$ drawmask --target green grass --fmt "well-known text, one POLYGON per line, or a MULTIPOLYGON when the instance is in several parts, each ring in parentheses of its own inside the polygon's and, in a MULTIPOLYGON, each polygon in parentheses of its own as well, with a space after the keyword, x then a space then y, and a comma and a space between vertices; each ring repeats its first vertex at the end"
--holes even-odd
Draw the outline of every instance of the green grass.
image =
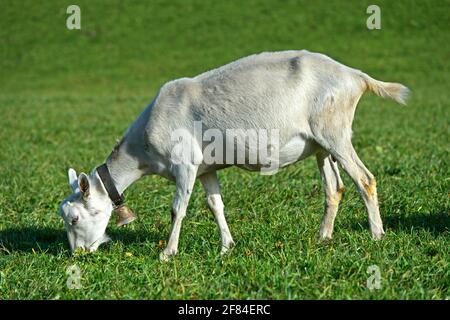
POLYGON ((78 1, 82 14, 82 31, 70 31, 65 28, 65 10, 72 1, 2 1, 0 15, 0 299, 130 299, 190 299, 194 298, 285 299, 443 299, 450 297, 449 238, 449 82, 450 35, 448 31, 450 1, 377 1, 382 11, 382 30, 369 31, 365 26, 369 1, 205 1, 201 0, 153 1, 146 4, 136 1, 78 1), (139 214, 140 220, 120 230, 111 223, 108 231, 114 240, 91 255, 71 256, 61 220, 57 213, 59 203, 69 192, 66 174, 68 166, 87 172, 104 161, 118 138, 152 99, 161 84, 175 78, 194 75, 251 53, 263 51, 303 48, 325 53, 346 64, 363 70, 376 78, 404 83, 412 89, 412 98, 407 108, 368 94, 364 96, 357 110, 354 126, 354 144, 360 156, 378 180, 380 204, 387 235, 383 241, 372 242, 363 204, 348 176, 343 177, 347 190, 337 218, 334 239, 328 243, 319 243, 316 238, 323 211, 323 198, 318 170, 312 158, 269 177, 230 168, 219 173, 228 222, 237 246, 228 257, 219 257, 220 237, 213 218, 206 207, 200 186, 196 185, 182 230, 178 257, 166 264, 159 262, 160 241, 167 238, 170 226, 170 206, 175 186, 159 177, 145 177, 126 191, 129 205, 139 214), (381 289, 373 291, 366 289, 367 267, 377 264, 382 276, 381 289), (66 268, 74 264, 81 269, 81 290, 68 290, 66 268))

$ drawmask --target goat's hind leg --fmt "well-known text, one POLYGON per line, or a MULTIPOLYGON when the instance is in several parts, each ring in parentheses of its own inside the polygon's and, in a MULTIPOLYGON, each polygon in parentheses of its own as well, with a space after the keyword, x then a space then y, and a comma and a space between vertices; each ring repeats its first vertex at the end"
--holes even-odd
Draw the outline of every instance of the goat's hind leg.
POLYGON ((315 155, 320 172, 325 195, 325 205, 324 216, 320 227, 320 231, 319 235, 320 239, 325 240, 331 239, 334 227, 334 222, 337 214, 339 203, 342 198, 344 190, 344 186, 340 176, 337 164, 326 151, 320 151, 315 155))
POLYGON ((331 153, 349 175, 357 187, 366 207, 370 227, 373 239, 378 240, 382 238, 385 233, 380 215, 377 195, 376 182, 374 175, 367 169, 356 153, 350 141, 343 141, 332 147, 331 153))

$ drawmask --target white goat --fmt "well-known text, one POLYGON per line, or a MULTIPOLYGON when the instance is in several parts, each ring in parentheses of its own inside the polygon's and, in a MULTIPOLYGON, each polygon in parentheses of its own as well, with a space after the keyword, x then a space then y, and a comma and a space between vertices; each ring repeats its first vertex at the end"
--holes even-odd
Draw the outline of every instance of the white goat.
POLYGON ((99 177, 99 170, 94 169, 89 177, 82 172, 78 177, 73 169, 69 169, 69 181, 74 193, 61 203, 61 214, 65 222, 71 249, 81 248, 92 251, 108 239, 105 232, 114 204, 119 206, 118 213, 123 215, 130 214, 117 199, 124 190, 143 175, 157 174, 176 182, 176 191, 172 206, 172 228, 168 242, 160 257, 164 260, 177 253, 180 230, 196 178, 200 179, 206 194, 207 202, 216 219, 221 235, 223 254, 234 245, 225 217, 216 171, 233 164, 249 170, 263 170, 268 162, 275 161, 277 167, 282 167, 315 154, 325 190, 325 213, 320 229, 320 238, 331 239, 335 219, 344 188, 339 172, 337 162, 349 174, 359 191, 367 209, 371 232, 374 239, 380 239, 384 233, 378 205, 375 179, 356 154, 351 142, 353 117, 360 97, 367 90, 404 104, 409 90, 401 84, 377 81, 361 71, 347 67, 324 55, 302 50, 266 53, 249 56, 192 78, 184 78, 169 82, 163 85, 156 97, 131 126, 106 160, 106 173, 99 177), (241 129, 236 138, 242 138, 246 130, 277 130, 276 157, 272 155, 261 156, 260 149, 274 150, 274 144, 262 146, 258 144, 257 150, 249 151, 250 139, 242 141, 230 149, 229 145, 216 149, 216 159, 239 150, 244 150, 246 163, 232 163, 225 161, 205 162, 205 141, 194 132, 196 122, 202 122, 202 132, 210 130, 223 135, 230 129, 241 129), (174 133, 182 129, 181 140, 173 139, 174 133), (249 158, 258 153, 256 163, 250 163, 249 158))

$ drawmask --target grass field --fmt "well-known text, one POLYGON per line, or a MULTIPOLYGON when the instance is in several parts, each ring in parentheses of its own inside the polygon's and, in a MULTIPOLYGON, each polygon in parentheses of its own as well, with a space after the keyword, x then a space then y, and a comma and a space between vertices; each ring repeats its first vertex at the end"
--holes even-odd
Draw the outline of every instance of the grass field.
POLYGON ((232 299, 444 299, 450 297, 449 239, 449 153, 450 67, 449 1, 376 1, 381 8, 382 30, 366 29, 366 8, 372 1, 205 1, 201 0, 141 1, 8 1, 0 5, 0 299, 232 299), (325 53, 349 66, 361 69, 376 78, 404 83, 413 91, 410 103, 405 107, 369 94, 364 96, 357 109, 354 126, 354 145, 360 156, 377 178, 381 212, 387 234, 383 241, 372 242, 363 203, 347 175, 343 175, 347 191, 341 204, 332 241, 320 244, 316 238, 323 211, 323 197, 318 169, 313 157, 292 166, 274 176, 263 176, 233 168, 219 172, 228 223, 237 245, 230 255, 219 257, 220 237, 215 223, 205 204, 203 191, 197 184, 182 229, 178 257, 165 264, 157 258, 170 229, 170 207, 175 187, 160 177, 144 177, 126 191, 128 203, 140 217, 138 221, 120 230, 111 222, 107 232, 114 238, 92 255, 71 256, 62 221, 57 213, 60 201, 69 194, 66 172, 69 166, 87 172, 104 161, 116 141, 150 101, 164 82, 183 76, 191 76, 255 52, 302 48, 325 53), (74 2, 81 7, 81 30, 66 30, 66 7, 74 2), (81 289, 72 290, 67 287, 67 267, 77 265, 81 272, 81 289), (370 265, 379 266, 382 288, 371 291, 366 286, 370 265))

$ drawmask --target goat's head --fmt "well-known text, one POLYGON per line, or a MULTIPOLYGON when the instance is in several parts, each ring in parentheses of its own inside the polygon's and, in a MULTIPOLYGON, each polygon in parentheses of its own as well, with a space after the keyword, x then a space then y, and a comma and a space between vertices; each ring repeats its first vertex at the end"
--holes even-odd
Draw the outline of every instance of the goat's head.
POLYGON ((67 232, 70 247, 73 253, 77 249, 82 249, 91 252, 97 250, 100 244, 109 241, 109 237, 106 235, 105 231, 113 209, 112 203, 108 195, 95 170, 89 176, 82 172, 78 177, 75 170, 71 168, 68 172, 69 184, 73 193, 60 204, 60 213, 64 221, 67 232))

